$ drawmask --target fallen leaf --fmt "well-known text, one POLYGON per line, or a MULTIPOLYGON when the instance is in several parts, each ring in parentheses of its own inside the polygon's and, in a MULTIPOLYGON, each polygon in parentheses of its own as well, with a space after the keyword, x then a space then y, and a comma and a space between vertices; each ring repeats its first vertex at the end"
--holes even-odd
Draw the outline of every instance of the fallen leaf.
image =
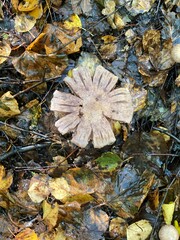
POLYGON ((81 46, 82 46, 82 39, 80 35, 82 26, 80 18, 75 14, 72 14, 69 19, 62 23, 61 22, 52 24, 47 24, 43 31, 45 34, 46 32, 46 37, 45 46, 46 54, 49 54, 57 52, 63 52, 67 54, 71 54, 79 51, 81 46), (67 45, 64 48, 63 45, 67 45))
POLYGON ((98 240, 102 239, 102 236, 106 231, 108 227, 109 223, 109 217, 106 212, 103 211, 95 208, 92 208, 84 212, 84 215, 82 224, 85 226, 87 226, 84 230, 89 236, 90 238, 88 239, 94 239, 98 240))
POLYGON ((104 42, 105 43, 101 45, 99 49, 100 52, 103 59, 110 60, 114 60, 115 56, 116 58, 117 48, 117 38, 113 36, 109 35, 106 35, 101 38, 104 42))
POLYGON ((17 101, 16 100, 11 94, 9 90, 8 92, 7 92, 0 97, 0 118, 9 118, 17 115, 21 113, 20 112, 17 101))
POLYGON ((163 214, 165 223, 168 225, 170 225, 172 221, 175 208, 175 202, 171 202, 168 204, 163 204, 162 207, 163 214))
POLYGON ((18 32, 26 32, 31 30, 34 26, 36 22, 36 19, 33 17, 27 14, 23 13, 20 14, 15 16, 15 30, 18 32))
POLYGON ((109 227, 109 233, 111 238, 119 240, 123 238, 126 238, 126 232, 127 226, 128 226, 126 221, 122 218, 118 217, 113 218, 110 222, 109 227))
POLYGON ((0 20, 3 20, 4 18, 4 14, 2 8, 2 2, 0 2, 0 20))
POLYGON ((51 194, 57 199, 63 201, 63 199, 64 199, 71 195, 70 188, 69 184, 68 183, 65 178, 61 177, 62 178, 55 178, 50 180, 49 182, 49 186, 51 194))
POLYGON ((63 54, 59 55, 55 54, 47 55, 40 54, 30 51, 26 51, 19 57, 14 59, 12 62, 17 71, 24 75, 29 79, 29 78, 34 79, 39 79, 43 80, 45 78, 49 78, 56 77, 62 74, 63 70, 67 67, 67 59, 66 55, 63 54))
POLYGON ((48 229, 50 232, 57 223, 58 218, 59 204, 58 206, 57 202, 56 202, 53 207, 51 204, 47 203, 47 202, 45 199, 42 204, 43 212, 43 219, 48 228, 48 229))
POLYGON ((0 193, 7 191, 8 189, 11 185, 13 181, 13 176, 10 172, 6 175, 5 171, 4 166, 0 165, 0 193))
POLYGON ((6 42, 4 41, 0 41, 0 64, 1 64, 7 60, 9 58, 7 58, 10 54, 11 53, 11 49, 10 45, 6 42))
POLYGON ((141 240, 139 239, 143 240, 146 240, 151 233, 152 229, 152 227, 150 223, 148 222, 150 221, 145 220, 141 220, 139 221, 134 223, 130 225, 127 229, 127 240, 141 240))
POLYGON ((40 175, 36 174, 31 178, 30 185, 28 190, 28 194, 32 201, 36 203, 39 203, 43 201, 50 193, 50 192, 48 184, 48 177, 45 175, 40 175))
POLYGON ((39 240, 38 236, 37 235, 34 230, 33 230, 29 228, 26 228, 23 230, 15 236, 15 240, 39 240))
POLYGON ((19 0, 11 0, 11 3, 14 10, 17 11, 18 10, 19 0))
POLYGON ((37 7, 30 12, 29 13, 30 16, 36 19, 42 18, 40 17, 43 15, 43 11, 42 4, 39 4, 37 7))
POLYGON ((153 5, 155 1, 156 0, 133 0, 131 4, 132 8, 131 7, 131 11, 137 13, 135 14, 140 14, 141 12, 141 14, 145 12, 148 12, 151 8, 153 5))
POLYGON ((21 2, 20 3, 18 6, 18 10, 22 12, 28 12, 33 10, 38 6, 39 2, 39 0, 25 0, 21 2))
POLYGON ((115 170, 117 167, 122 161, 120 157, 116 154, 111 152, 107 152, 103 154, 101 154, 103 155, 95 160, 98 165, 99 165, 100 169, 102 169, 104 171, 110 172, 115 170))
POLYGON ((92 9, 92 7, 91 0, 71 0, 72 9, 74 13, 79 15, 80 14, 82 13, 85 14, 89 13, 92 9))

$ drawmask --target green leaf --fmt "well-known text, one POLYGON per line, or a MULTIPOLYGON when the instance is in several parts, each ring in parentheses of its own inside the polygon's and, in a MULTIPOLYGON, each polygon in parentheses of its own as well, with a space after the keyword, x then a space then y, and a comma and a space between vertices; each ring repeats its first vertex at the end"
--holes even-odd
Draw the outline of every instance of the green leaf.
POLYGON ((110 172, 115 170, 119 164, 119 163, 123 161, 122 160, 117 154, 111 152, 107 152, 103 154, 101 154, 103 155, 95 160, 96 162, 100 167, 101 168, 105 170, 110 172))

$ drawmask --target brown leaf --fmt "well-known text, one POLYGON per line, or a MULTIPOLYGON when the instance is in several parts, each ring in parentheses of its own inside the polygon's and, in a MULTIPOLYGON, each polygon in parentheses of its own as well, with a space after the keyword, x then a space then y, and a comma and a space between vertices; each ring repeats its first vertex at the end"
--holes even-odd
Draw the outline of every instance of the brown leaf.
POLYGON ((40 54, 30 51, 26 51, 19 57, 14 59, 12 62, 17 71, 29 78, 36 80, 37 79, 41 78, 42 80, 45 78, 49 78, 56 77, 62 74, 62 73, 67 66, 67 58, 64 54, 60 55, 55 54, 47 55, 40 54))

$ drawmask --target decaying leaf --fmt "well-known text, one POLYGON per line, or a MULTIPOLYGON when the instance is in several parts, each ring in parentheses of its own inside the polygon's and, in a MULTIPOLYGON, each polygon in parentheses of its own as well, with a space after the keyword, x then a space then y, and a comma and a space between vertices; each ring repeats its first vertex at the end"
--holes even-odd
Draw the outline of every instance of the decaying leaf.
POLYGON ((42 4, 39 4, 37 7, 30 12, 29 13, 30 16, 36 19, 42 18, 40 17, 43 15, 43 11, 42 4))
POLYGON ((173 66, 174 62, 174 61, 171 56, 172 44, 172 40, 170 39, 165 40, 161 45, 161 36, 160 31, 151 29, 146 31, 143 36, 142 42, 142 46, 140 47, 141 51, 137 50, 137 55, 139 55, 139 71, 143 77, 144 82, 149 84, 151 86, 158 86, 162 84, 163 84, 167 77, 169 68, 173 66))
POLYGON ((0 193, 7 191, 8 189, 11 185, 13 181, 13 177, 11 173, 9 173, 6 175, 4 167, 1 165, 0 166, 0 193))
POLYGON ((145 220, 141 220, 139 221, 134 223, 130 225, 127 229, 127 240, 137 240, 141 239, 142 240, 146 240, 150 234, 152 230, 152 227, 150 223, 148 222, 150 221, 145 220))
POLYGON ((117 154, 111 152, 107 152, 105 153, 100 157, 96 159, 96 161, 100 168, 104 170, 103 171, 111 172, 111 171, 115 170, 122 160, 121 159, 117 154))
POLYGON ((27 14, 24 13, 20 13, 22 14, 16 15, 15 20, 15 30, 18 32, 26 32, 32 29, 36 22, 36 19, 33 17, 27 14))
POLYGON ((104 42, 103 46, 102 44, 99 50, 103 59, 110 60, 114 60, 115 56, 116 56, 117 46, 117 38, 113 36, 109 35, 106 35, 101 38, 104 42))
POLYGON ((96 67, 101 64, 101 63, 97 56, 92 53, 86 52, 81 52, 81 55, 78 60, 77 67, 88 67, 89 71, 90 71, 91 77, 93 77, 96 67))
POLYGON ((105 0, 103 3, 104 9, 102 10, 102 14, 106 16, 107 16, 107 20, 110 25, 113 29, 117 29, 119 30, 123 28, 128 20, 124 20, 116 10, 116 1, 112 0, 105 0))
POLYGON ((92 9, 91 1, 89 0, 71 0, 71 3, 73 11, 76 14, 81 14, 81 13, 85 14, 89 13, 92 9))
POLYGON ((114 218, 110 221, 109 230, 110 237, 114 239, 114 238, 118 240, 122 240, 121 239, 126 237, 126 232, 127 226, 128 226, 126 221, 123 218, 117 217, 115 218, 114 218))
POLYGON ((45 43, 44 43, 46 54, 51 54, 59 51, 67 54, 71 54, 79 51, 81 46, 82 46, 82 38, 78 35, 80 35, 82 25, 81 22, 80 18, 75 14, 74 14, 69 17, 69 19, 61 23, 62 22, 57 22, 53 24, 47 24, 43 31, 46 35, 45 43), (66 45, 65 48, 61 46, 66 45))
POLYGON ((39 240, 38 236, 37 235, 34 230, 33 230, 29 228, 26 228, 20 232, 15 236, 15 240, 39 240))
POLYGON ((6 61, 8 56, 9 56, 11 52, 11 48, 9 44, 4 41, 0 41, 0 64, 1 64, 5 61, 6 61))
POLYGON ((64 112, 65 116, 60 118, 55 124, 61 134, 65 134, 68 132, 74 131, 72 142, 82 148, 85 148, 91 138, 95 148, 101 148, 106 145, 110 145, 116 140, 110 124, 109 119, 122 121, 123 122, 130 123, 133 113, 133 107, 130 92, 125 88, 120 88, 113 90, 118 78, 101 66, 98 66, 92 80, 89 69, 81 67, 73 70, 73 78, 67 77, 63 80, 71 89, 76 94, 74 95, 57 91, 54 92, 54 95, 51 101, 51 110, 59 112, 60 116, 64 112))
POLYGON ((62 177, 60 178, 55 178, 50 180, 49 183, 50 191, 53 196, 57 199, 62 201, 64 199, 71 195, 70 191, 70 187, 66 179, 62 177))
POLYGON ((17 101, 14 98, 9 91, 7 92, 0 97, 0 118, 9 118, 14 116, 20 114, 20 112, 17 101))
POLYGON ((102 235, 104 234, 108 227, 109 221, 109 216, 104 211, 92 208, 84 212, 84 217, 83 224, 88 227, 83 230, 89 234, 89 240, 91 239, 95 239, 98 240, 102 239, 102 235))
POLYGON ((18 9, 19 11, 23 11, 26 12, 27 10, 27 12, 30 11, 34 10, 38 5, 39 4, 39 0, 25 0, 19 3, 21 4, 18 5, 18 9))
POLYGON ((155 1, 156 0, 139 0, 141 1, 137 0, 133 0, 131 4, 132 4, 132 11, 134 11, 138 14, 139 13, 143 13, 149 11, 155 1))
POLYGON ((39 54, 32 51, 26 51, 19 57, 14 59, 12 62, 17 71, 24 75, 28 78, 35 79, 41 79, 55 77, 61 75, 64 69, 66 68, 67 64, 67 59, 66 55, 63 54, 59 55, 55 54, 47 55, 39 54))
POLYGON ((53 205, 55 206, 50 206, 52 205, 46 202, 48 201, 44 200, 42 204, 43 212, 43 219, 46 224, 47 225, 49 230, 51 231, 54 226, 56 225, 58 218, 59 204, 58 206, 57 202, 53 205))
POLYGON ((32 201, 36 203, 39 203, 43 201, 49 195, 50 191, 48 185, 48 178, 45 176, 41 176, 37 174, 32 178, 31 177, 30 185, 28 190, 28 194, 32 201))

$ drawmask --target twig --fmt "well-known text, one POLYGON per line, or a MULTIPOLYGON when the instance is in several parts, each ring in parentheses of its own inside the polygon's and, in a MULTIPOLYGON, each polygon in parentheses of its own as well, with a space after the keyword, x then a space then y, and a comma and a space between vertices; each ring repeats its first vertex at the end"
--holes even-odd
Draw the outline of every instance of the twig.
POLYGON ((31 145, 23 147, 19 147, 13 148, 8 152, 0 156, 0 161, 2 161, 13 155, 17 153, 22 153, 36 149, 38 149, 46 147, 50 145, 52 143, 50 142, 46 142, 46 143, 31 145))
POLYGON ((15 127, 17 126, 12 126, 9 124, 5 122, 0 121, 0 126, 1 124, 12 128, 13 129, 26 132, 36 135, 44 139, 49 140, 50 140, 48 136, 42 134, 35 131, 27 130, 23 128, 15 127))
MULTIPOLYGON (((43 83, 53 80, 54 80, 60 77, 61 76, 58 76, 56 77, 45 79, 40 80, 39 82, 21 91, 20 91, 14 95, 13 96, 14 98, 20 95, 21 94, 26 92, 38 86, 43 83)), ((28 83, 27 81, 26 83, 28 83)))

